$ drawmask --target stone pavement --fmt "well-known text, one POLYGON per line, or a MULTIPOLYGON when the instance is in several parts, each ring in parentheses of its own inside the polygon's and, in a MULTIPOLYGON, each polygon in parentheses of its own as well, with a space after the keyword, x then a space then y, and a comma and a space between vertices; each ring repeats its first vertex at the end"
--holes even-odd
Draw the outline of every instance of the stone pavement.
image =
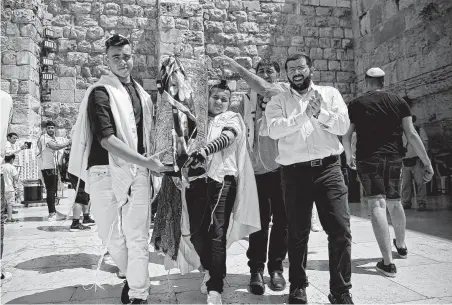
MULTIPOLYGON (((118 304, 123 282, 114 275, 117 269, 110 261, 105 261, 97 275, 97 281, 103 285, 103 289, 89 289, 96 279, 95 267, 102 249, 95 227, 90 232, 69 232, 70 221, 50 223, 46 220, 47 207, 19 208, 17 216, 21 221, 16 224, 6 224, 5 229, 5 250, 2 267, 13 274, 13 278, 1 288, 1 304, 17 304, 60 303, 83 304, 89 303, 104 304, 118 304)), ((446 238, 436 237, 434 229, 430 235, 411 230, 407 232, 408 259, 395 259, 398 270, 398 276, 392 279, 379 275, 374 267, 380 256, 366 211, 360 204, 350 204, 352 213, 361 217, 353 216, 352 221, 353 245, 352 249, 353 263, 352 291, 355 303, 399 303, 438 304, 452 303, 452 232, 451 227, 452 221, 451 200, 442 198, 446 203, 436 207, 435 211, 422 213, 411 210, 407 213, 410 226, 419 222, 420 228, 437 227, 446 238)), ((150 249, 151 294, 148 303, 205 303, 206 299, 199 291, 201 275, 195 272, 181 276, 173 269, 168 275, 163 266, 163 257, 150 249)), ((267 303, 280 304, 286 302, 288 289, 279 293, 273 292, 267 288, 264 296, 255 296, 246 291, 249 278, 246 254, 248 243, 245 239, 233 245, 228 251, 227 264, 227 273, 223 303, 267 303)), ((310 283, 307 292, 310 303, 329 303, 327 297, 329 280, 327 242, 325 233, 312 233, 309 243, 308 272, 310 283)), ((57 208, 64 213, 69 212, 69 200, 65 199, 57 208)), ((284 270, 287 278, 287 261, 284 270)))

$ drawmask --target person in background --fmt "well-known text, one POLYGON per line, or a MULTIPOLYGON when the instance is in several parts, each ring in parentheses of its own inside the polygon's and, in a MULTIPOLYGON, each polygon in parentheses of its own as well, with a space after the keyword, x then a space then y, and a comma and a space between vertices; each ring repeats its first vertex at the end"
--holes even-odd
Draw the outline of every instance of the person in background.
POLYGON ((311 224, 311 215, 314 200, 318 210, 320 221, 328 236, 330 283, 330 293, 328 297, 331 303, 342 304, 352 304, 351 287, 351 245, 350 214, 347 199, 347 191, 338 156, 344 151, 338 137, 347 133, 349 125, 347 106, 338 90, 332 87, 315 85, 312 81, 313 67, 311 58, 305 53, 291 55, 286 61, 285 68, 291 89, 273 97, 267 105, 265 113, 270 138, 278 141, 278 156, 276 160, 281 166, 281 179, 289 232, 288 250, 290 263, 289 270, 290 292, 288 302, 292 304, 304 304, 308 302, 306 293, 307 279, 307 250, 311 224))
POLYGON ((358 174, 364 190, 364 194, 371 209, 371 221, 374 232, 383 257, 376 265, 376 270, 388 277, 395 277, 397 272, 392 256, 389 228, 386 208, 389 211, 396 238, 392 241, 400 257, 406 259, 408 252, 405 242, 406 219, 401 200, 400 190, 402 163, 402 158, 405 153, 401 134, 405 133, 407 140, 421 160, 423 165, 423 182, 428 182, 433 177, 433 169, 422 142, 413 125, 410 108, 405 100, 395 94, 383 91, 385 72, 379 68, 371 68, 366 72, 365 79, 366 93, 351 101, 348 108, 351 123, 348 131, 343 138, 347 161, 351 168, 357 168, 358 174), (351 143, 352 135, 356 128, 357 135, 356 152, 356 166, 353 155, 351 143))
POLYGON ((2 165, 3 175, 5 186, 5 192, 4 194, 6 201, 7 216, 6 223, 13 223, 19 220, 12 218, 13 206, 16 201, 17 183, 19 179, 19 173, 14 165, 15 155, 9 155, 5 156, 4 161, 5 163, 2 165))
POLYGON ((27 149, 28 145, 25 143, 21 145, 18 144, 17 141, 19 138, 17 134, 18 133, 11 132, 13 133, 8 133, 7 138, 7 140, 5 148, 5 156, 9 156, 14 155, 16 156, 14 164, 16 166, 20 165, 19 164, 19 159, 18 154, 23 150, 27 149))
MULTIPOLYGON (((404 209, 411 209, 413 192, 417 201, 418 211, 423 211, 427 210, 427 184, 425 183, 423 178, 424 174, 424 166, 420 158, 407 140, 405 134, 403 137, 403 141, 406 152, 403 162, 402 185, 402 200, 404 209), (413 183, 414 181, 415 189, 413 189, 413 183)), ((421 127, 415 125, 415 129, 420 137, 425 148, 428 152, 428 138, 424 129, 421 127)), ((412 117, 413 124, 415 124, 417 118, 414 114, 412 117)))
POLYGON ((45 124, 46 129, 39 139, 37 144, 38 150, 39 165, 43 177, 47 195, 46 199, 49 215, 47 220, 52 221, 64 219, 62 215, 58 217, 55 205, 57 193, 58 181, 58 154, 57 156, 58 151, 69 146, 72 141, 68 141, 65 143, 57 143, 55 136, 55 123, 49 121, 45 124))
MULTIPOLYGON (((5 150, 8 127, 11 121, 12 117, 13 104, 11 96, 7 93, 0 89, 0 109, 1 107, 0 116, 0 151, 1 163, 3 163, 3 159, 5 155, 5 150)), ((4 224, 6 220, 5 210, 6 209, 5 186, 2 167, 0 166, 1 177, 0 181, 1 189, 1 196, 0 221, 1 225, 0 232, 0 261, 2 257, 4 249, 4 224)), ((12 277, 11 273, 3 270, 2 267, 1 274, 1 283, 2 285, 10 280, 12 277)))

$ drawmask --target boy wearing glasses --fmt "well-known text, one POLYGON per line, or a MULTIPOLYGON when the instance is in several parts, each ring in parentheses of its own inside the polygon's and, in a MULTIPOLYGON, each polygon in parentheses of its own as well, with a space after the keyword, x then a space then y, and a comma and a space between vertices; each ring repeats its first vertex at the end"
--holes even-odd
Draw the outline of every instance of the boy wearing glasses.
POLYGON ((105 42, 107 62, 111 72, 101 77, 99 81, 88 89, 81 104, 74 132, 68 171, 86 182, 85 191, 89 193, 93 203, 92 211, 97 223, 99 236, 122 274, 127 274, 121 297, 122 304, 146 304, 150 285, 148 266, 149 256, 148 245, 150 214, 149 181, 151 172, 157 173, 170 170, 161 163, 156 156, 146 156, 151 147, 150 136, 152 121, 152 102, 150 97, 138 83, 131 78, 131 72, 133 68, 132 49, 129 41, 126 37, 116 34, 105 42))

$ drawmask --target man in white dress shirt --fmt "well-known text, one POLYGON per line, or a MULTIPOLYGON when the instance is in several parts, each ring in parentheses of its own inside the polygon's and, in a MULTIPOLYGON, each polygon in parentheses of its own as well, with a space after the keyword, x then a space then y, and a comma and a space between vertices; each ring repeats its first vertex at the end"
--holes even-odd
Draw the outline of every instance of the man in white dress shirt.
POLYGON ((347 191, 338 156, 344 151, 338 137, 346 133, 350 124, 347 108, 338 90, 328 86, 317 86, 310 80, 313 70, 311 58, 303 53, 290 56, 286 61, 285 68, 292 89, 273 97, 267 105, 265 113, 268 125, 269 137, 278 141, 278 156, 276 160, 281 166, 282 187, 289 228, 288 250, 290 264, 289 271, 290 291, 289 304, 307 304, 306 288, 307 278, 306 273, 307 249, 311 223, 311 214, 314 200, 315 201, 321 223, 327 233, 329 242, 330 292, 329 299, 332 304, 353 304, 352 298, 349 292, 351 285, 351 246, 350 215, 347 200, 347 191))

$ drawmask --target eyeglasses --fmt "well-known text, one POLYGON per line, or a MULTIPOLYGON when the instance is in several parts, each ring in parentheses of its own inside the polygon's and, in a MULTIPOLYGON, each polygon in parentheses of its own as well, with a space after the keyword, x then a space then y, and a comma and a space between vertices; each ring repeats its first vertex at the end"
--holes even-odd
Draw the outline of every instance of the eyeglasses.
POLYGON ((106 49, 107 49, 113 45, 115 45, 121 42, 122 42, 125 44, 130 44, 129 40, 124 36, 119 34, 115 34, 109 38, 105 41, 105 45, 106 49))

